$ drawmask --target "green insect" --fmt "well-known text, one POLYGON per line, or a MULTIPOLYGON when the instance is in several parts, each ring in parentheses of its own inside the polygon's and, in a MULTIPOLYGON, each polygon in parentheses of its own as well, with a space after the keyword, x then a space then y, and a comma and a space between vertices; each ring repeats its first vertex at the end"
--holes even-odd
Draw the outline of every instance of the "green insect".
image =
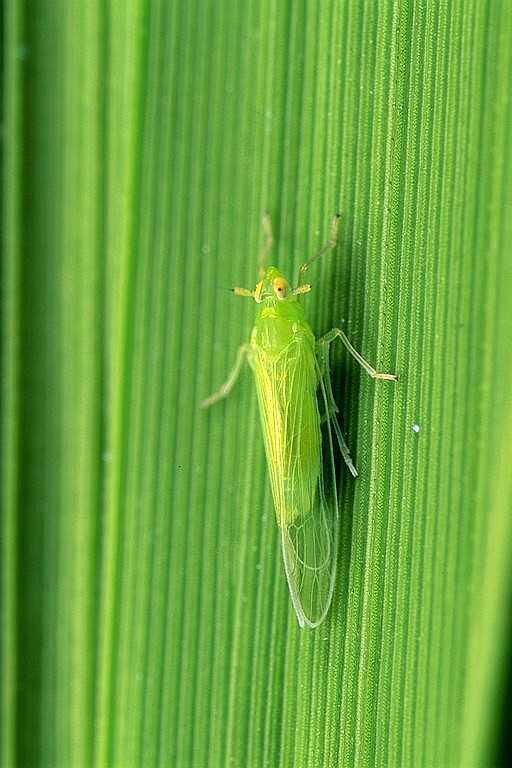
POLYGON ((299 297, 311 290, 311 285, 302 282, 302 277, 314 261, 337 245, 339 214, 333 220, 330 239, 319 252, 301 266, 297 287, 292 288, 276 266, 266 266, 273 241, 270 217, 266 214, 263 220, 266 238, 260 257, 260 279, 254 290, 234 288, 234 294, 253 298, 259 306, 250 341, 240 347, 235 364, 227 380, 218 391, 202 402, 203 408, 212 405, 229 395, 247 359, 254 373, 267 461, 286 575, 293 605, 300 626, 318 627, 324 619, 331 603, 335 580, 339 532, 339 517, 335 452, 336 443, 351 474, 356 477, 357 473, 338 421, 338 410, 332 392, 328 348, 338 338, 372 378, 396 381, 398 376, 378 372, 356 351, 342 330, 334 328, 317 341, 305 318, 304 310, 299 297))

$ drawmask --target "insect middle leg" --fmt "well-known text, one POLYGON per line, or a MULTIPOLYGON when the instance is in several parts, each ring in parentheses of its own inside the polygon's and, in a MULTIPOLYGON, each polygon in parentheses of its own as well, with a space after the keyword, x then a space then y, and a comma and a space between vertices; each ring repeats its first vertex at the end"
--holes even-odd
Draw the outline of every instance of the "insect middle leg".
POLYGON ((340 339, 348 351, 372 378, 393 381, 398 381, 398 376, 394 374, 385 373, 377 371, 369 362, 365 360, 359 352, 353 346, 344 332, 338 328, 334 328, 318 340, 319 345, 326 345, 328 350, 331 343, 338 338, 340 339))
POLYGON ((240 374, 244 362, 250 350, 250 345, 247 342, 239 347, 235 364, 232 369, 227 379, 221 387, 217 391, 201 402, 201 408, 207 408, 228 396, 235 384, 240 374))

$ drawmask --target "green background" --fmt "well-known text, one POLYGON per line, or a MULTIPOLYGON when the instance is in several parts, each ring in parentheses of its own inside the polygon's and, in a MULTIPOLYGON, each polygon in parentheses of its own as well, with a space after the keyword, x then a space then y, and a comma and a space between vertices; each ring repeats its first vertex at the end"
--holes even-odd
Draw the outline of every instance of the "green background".
POLYGON ((487 768, 498 763, 509 657, 512 460, 512 8, 507 0, 326 1, 146 0, 11 2, 4 6, 2 133, 3 192, 1 480, 2 766, 121 766, 346 768, 372 766, 487 768), (324 625, 312 632, 298 630, 283 576, 251 378, 247 371, 228 401, 205 413, 197 404, 222 382, 250 328, 255 305, 226 291, 231 285, 255 286, 263 209, 273 213, 278 265, 290 274, 325 241, 333 212, 343 214, 339 248, 311 270, 312 293, 304 299, 316 334, 340 324, 369 361, 401 375, 396 388, 370 380, 338 349, 333 382, 360 477, 342 487, 342 541, 333 607, 324 625))

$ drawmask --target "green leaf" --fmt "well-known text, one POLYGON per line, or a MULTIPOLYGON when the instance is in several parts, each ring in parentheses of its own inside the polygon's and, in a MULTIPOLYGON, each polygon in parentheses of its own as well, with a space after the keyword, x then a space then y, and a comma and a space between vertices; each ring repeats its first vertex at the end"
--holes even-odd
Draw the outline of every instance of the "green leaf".
POLYGON ((479 2, 236 2, 232 0, 73 2, 8 3, 4 11, 1 485, 2 642, 1 755, 2 765, 128 766, 414 766, 486 768, 498 761, 509 655, 512 463, 512 190, 512 18, 507 2, 479 2), (299 630, 288 595, 279 548, 250 371, 246 371, 227 402, 201 412, 199 402, 222 383, 250 329, 255 305, 226 291, 234 285, 255 286, 263 209, 271 211, 276 235, 275 259, 289 276, 325 241, 333 213, 343 214, 339 247, 310 270, 313 291, 304 299, 315 334, 339 324, 373 365, 400 374, 398 386, 370 380, 338 349, 332 381, 360 476, 354 483, 344 471, 339 574, 331 612, 317 631, 299 630))

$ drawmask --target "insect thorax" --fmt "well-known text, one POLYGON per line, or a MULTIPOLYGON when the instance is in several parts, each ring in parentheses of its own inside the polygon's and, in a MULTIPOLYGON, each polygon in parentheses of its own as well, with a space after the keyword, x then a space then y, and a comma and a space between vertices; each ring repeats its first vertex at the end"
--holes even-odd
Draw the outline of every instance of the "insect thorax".
POLYGON ((311 344, 314 349, 314 336, 309 326, 305 320, 303 308, 298 302, 273 302, 267 301, 259 308, 252 334, 251 340, 252 344, 257 346, 271 354, 278 354, 283 350, 295 339, 301 338, 307 346, 311 344))

